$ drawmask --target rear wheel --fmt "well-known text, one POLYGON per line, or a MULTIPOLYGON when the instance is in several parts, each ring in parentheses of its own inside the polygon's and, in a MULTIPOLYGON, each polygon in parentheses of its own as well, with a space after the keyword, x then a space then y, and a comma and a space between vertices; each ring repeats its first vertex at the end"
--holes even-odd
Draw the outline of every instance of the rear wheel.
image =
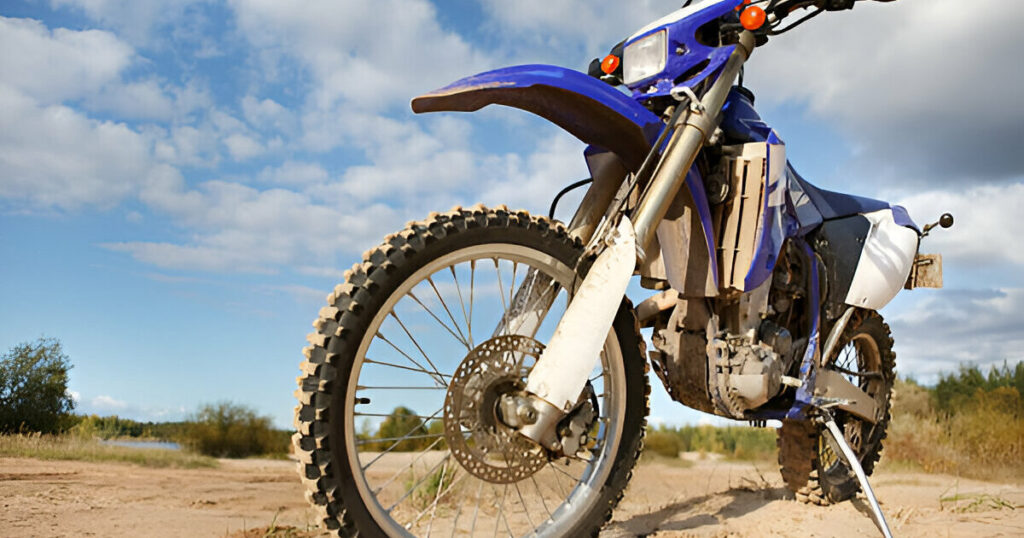
MULTIPOLYGON (((856 454, 866 474, 870 475, 880 455, 890 417, 891 390, 895 377, 895 355, 892 350, 893 341, 888 327, 878 313, 873 311, 859 310, 851 320, 830 357, 824 359, 822 367, 843 372, 845 377, 875 399, 879 409, 880 420, 874 424, 844 412, 835 411, 835 419, 856 454)), ((859 483, 849 467, 833 449, 826 437, 823 426, 806 421, 793 421, 785 420, 778 434, 779 460, 783 479, 800 501, 822 505, 844 501, 854 496, 859 489, 859 483)))
POLYGON ((392 236, 364 256, 364 262, 346 273, 346 282, 334 290, 314 327, 299 383, 295 443, 308 500, 320 510, 324 524, 341 535, 523 535, 578 536, 595 534, 609 517, 629 479, 642 443, 649 390, 636 322, 628 303, 619 311, 585 395, 598 405, 583 448, 570 457, 555 457, 523 440, 496 419, 499 395, 519 388, 563 313, 582 246, 559 224, 521 212, 477 208, 434 215, 392 236), (553 304, 533 330, 505 322, 507 312, 533 282, 545 290, 531 296, 553 304))

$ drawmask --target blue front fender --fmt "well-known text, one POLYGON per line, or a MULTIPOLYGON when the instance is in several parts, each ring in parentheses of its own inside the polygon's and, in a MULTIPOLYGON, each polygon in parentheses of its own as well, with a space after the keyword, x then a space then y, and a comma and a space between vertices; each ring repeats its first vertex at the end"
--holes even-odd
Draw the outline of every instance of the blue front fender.
POLYGON ((467 77, 433 92, 414 98, 411 104, 414 112, 455 111, 472 112, 491 104, 499 104, 532 112, 558 125, 585 143, 608 150, 618 155, 626 166, 634 171, 639 168, 663 125, 657 116, 630 98, 604 82, 579 72, 551 65, 522 65, 495 70, 467 77))

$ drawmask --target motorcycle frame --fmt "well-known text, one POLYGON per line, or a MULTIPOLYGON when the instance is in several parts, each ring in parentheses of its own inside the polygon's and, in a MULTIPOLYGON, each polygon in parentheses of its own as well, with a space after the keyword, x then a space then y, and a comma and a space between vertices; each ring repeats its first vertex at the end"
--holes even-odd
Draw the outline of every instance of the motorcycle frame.
MULTIPOLYGON (((691 87, 683 86, 669 90, 682 108, 667 124, 636 102, 606 84, 581 73, 553 66, 531 65, 506 68, 469 77, 434 92, 413 99, 412 108, 417 113, 437 111, 474 111, 493 103, 524 109, 546 118, 590 145, 588 160, 594 180, 569 223, 569 232, 589 244, 592 253, 600 253, 607 245, 605 240, 612 231, 621 230, 620 222, 630 187, 642 187, 630 216, 636 244, 636 266, 641 265, 660 225, 683 186, 692 190, 702 222, 712 264, 716 264, 714 242, 710 235, 711 221, 700 176, 694 170, 695 160, 722 121, 722 110, 740 70, 755 48, 755 36, 749 31, 741 32, 727 59, 698 103, 691 87), (648 181, 630 185, 630 181, 646 175, 648 160, 664 148, 648 181), (591 158, 600 152, 603 147, 615 157, 604 162, 591 158)), ((790 410, 755 410, 746 417, 752 420, 777 419, 804 419, 812 406, 829 404, 849 407, 849 401, 829 402, 815 395, 821 321, 818 309, 811 314, 807 348, 801 360, 800 383, 790 410)), ((532 430, 549 429, 547 436, 537 433, 527 436, 551 446, 550 426, 565 412, 564 402, 572 401, 576 383, 558 382, 564 387, 560 396, 536 398, 542 420, 532 430)), ((807 257, 811 279, 808 291, 812 304, 819 305, 818 258, 802 237, 790 237, 807 257)), ((574 357, 559 357, 563 366, 574 357)), ((575 369, 590 371, 584 364, 575 369)), ((835 326, 830 339, 838 335, 835 326)))

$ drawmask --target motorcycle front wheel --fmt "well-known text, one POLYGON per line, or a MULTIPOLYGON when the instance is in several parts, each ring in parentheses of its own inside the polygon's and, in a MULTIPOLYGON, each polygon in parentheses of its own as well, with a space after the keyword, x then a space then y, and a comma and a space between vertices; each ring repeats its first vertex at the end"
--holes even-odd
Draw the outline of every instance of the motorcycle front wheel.
POLYGON ((323 524, 341 536, 523 536, 595 536, 620 498, 641 450, 647 415, 649 388, 641 339, 629 301, 623 303, 581 401, 591 401, 596 411, 578 452, 558 457, 529 443, 496 420, 500 394, 523 388, 526 375, 565 309, 583 246, 560 224, 522 212, 477 207, 433 215, 389 237, 347 273, 314 323, 298 383, 294 444, 308 500, 317 508, 323 524), (541 306, 534 323, 515 325, 507 315, 525 296, 541 306))

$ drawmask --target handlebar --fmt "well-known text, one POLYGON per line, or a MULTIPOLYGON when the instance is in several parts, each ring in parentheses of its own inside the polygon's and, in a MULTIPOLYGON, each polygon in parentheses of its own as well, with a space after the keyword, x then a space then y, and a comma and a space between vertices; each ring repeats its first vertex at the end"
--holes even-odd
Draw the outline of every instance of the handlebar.
MULTIPOLYGON (((835 11, 848 10, 853 8, 856 2, 866 0, 771 0, 765 11, 769 13, 774 14, 780 19, 786 16, 796 9, 807 7, 817 7, 826 11, 835 11)), ((891 2, 896 0, 872 0, 882 2, 891 2)))
MULTIPOLYGON (((896 0, 767 0, 768 5, 763 9, 768 16, 769 25, 758 34, 766 37, 786 32, 815 16, 826 11, 839 11, 852 9, 857 2, 868 1, 891 2, 896 0), (783 29, 779 29, 781 22, 795 11, 804 8, 814 8, 814 11, 783 29)), ((758 45, 762 44, 767 39, 761 38, 758 45)))

